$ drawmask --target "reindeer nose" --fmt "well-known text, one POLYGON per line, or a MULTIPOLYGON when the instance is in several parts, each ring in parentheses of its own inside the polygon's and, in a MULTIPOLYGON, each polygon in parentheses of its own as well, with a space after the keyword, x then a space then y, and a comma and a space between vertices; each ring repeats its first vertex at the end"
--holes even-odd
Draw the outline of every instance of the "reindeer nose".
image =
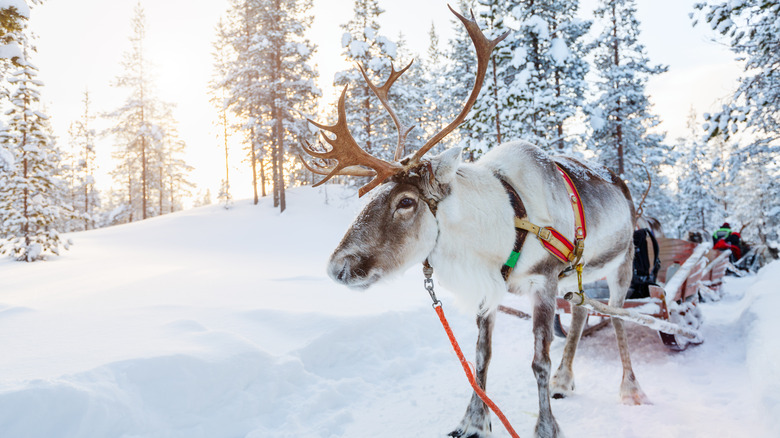
POLYGON ((333 258, 330 263, 328 271, 329 275, 332 279, 341 283, 346 283, 351 274, 350 264, 352 257, 348 256, 333 258))
POLYGON ((346 262, 343 265, 342 269, 336 274, 336 278, 338 281, 345 282, 347 275, 349 264, 350 263, 346 262))

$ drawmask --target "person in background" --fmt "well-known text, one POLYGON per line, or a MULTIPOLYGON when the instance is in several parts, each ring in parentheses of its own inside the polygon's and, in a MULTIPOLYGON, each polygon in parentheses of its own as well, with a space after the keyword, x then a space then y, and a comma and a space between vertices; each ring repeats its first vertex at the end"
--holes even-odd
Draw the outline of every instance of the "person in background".
POLYGON ((732 231, 728 222, 724 222, 722 226, 717 230, 713 234, 714 249, 723 250, 729 249, 732 253, 731 258, 732 262, 740 259, 742 254, 741 247, 741 237, 739 233, 732 231))

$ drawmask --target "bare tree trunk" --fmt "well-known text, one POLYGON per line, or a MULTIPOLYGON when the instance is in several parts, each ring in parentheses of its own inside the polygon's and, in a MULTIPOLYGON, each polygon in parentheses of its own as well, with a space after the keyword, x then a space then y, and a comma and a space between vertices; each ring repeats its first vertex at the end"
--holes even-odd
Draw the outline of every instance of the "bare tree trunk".
MULTIPOLYGON (((26 183, 23 192, 23 215, 25 220, 22 228, 25 238, 25 244, 26 248, 29 248, 30 242, 31 244, 29 223, 30 221, 28 207, 28 203, 29 193, 26 183)), ((26 157, 23 160, 23 176, 26 182, 28 175, 28 161, 26 157)), ((24 139, 22 144, 25 144, 24 139)), ((26 252, 28 249, 25 249, 25 254, 26 252)))
MULTIPOLYGON (((224 142, 225 154, 226 186, 226 190, 229 194, 229 171, 228 148, 228 135, 226 110, 223 106, 222 113, 223 134, 224 142)), ((223 87, 222 91, 223 103, 225 98, 224 94, 225 92, 223 87)))
MULTIPOLYGON (((556 141, 559 154, 563 152, 565 147, 563 129, 563 122, 561 121, 557 123, 557 141, 556 141)), ((561 89, 560 80, 560 72, 557 68, 555 72, 556 96, 559 101, 562 93, 561 89)))
POLYGON ((174 195, 173 178, 172 176, 168 179, 170 180, 169 189, 169 213, 173 213, 174 211, 174 195))
POLYGON ((132 203, 132 175, 130 174, 129 165, 128 168, 128 204, 130 211, 129 222, 133 222, 134 214, 134 207, 132 203))
MULTIPOLYGON (((275 165, 276 169, 275 182, 275 196, 278 197, 278 205, 282 213, 286 208, 286 202, 284 182, 284 132, 283 115, 281 105, 282 91, 276 88, 273 98, 272 109, 275 119, 276 128, 275 129, 275 148, 276 152, 275 157, 276 161, 275 165)), ((281 53, 277 50, 274 54, 275 73, 274 71, 274 82, 278 88, 282 74, 282 62, 281 53)), ((276 0, 275 4, 278 10, 280 6, 279 0, 276 0)))
MULTIPOLYGON (((142 157, 142 219, 147 219, 147 171, 146 148, 145 136, 141 135, 142 157)), ((139 53, 141 57, 139 62, 140 72, 139 76, 141 80, 139 81, 140 87, 141 121, 141 127, 145 129, 145 119, 144 108, 145 104, 144 89, 144 68, 143 57, 143 39, 139 40, 140 49, 139 53)))
MULTIPOLYGON (((271 154, 272 176, 273 205, 274 207, 278 207, 280 200, 280 196, 278 188, 278 176, 279 172, 278 167, 278 152, 276 142, 274 138, 271 143, 271 148, 272 152, 271 154)), ((276 132, 276 127, 273 128, 275 138, 276 137, 275 130, 276 132)))
POLYGON ((145 137, 143 136, 141 137, 142 147, 142 210, 142 219, 147 219, 147 162, 146 158, 145 137))
MULTIPOLYGON (((252 173, 252 180, 254 196, 254 204, 257 205, 258 203, 257 182, 257 178, 256 165, 257 161, 255 147, 255 131, 254 126, 251 130, 250 147, 250 158, 252 173)), ((262 161, 261 163, 261 172, 262 170, 262 161)))
POLYGON ((160 166, 158 174, 159 174, 159 210, 158 215, 160 215, 164 214, 163 211, 164 188, 163 170, 162 166, 160 166))
POLYGON ((277 118, 276 122, 277 126, 276 132, 277 152, 277 156, 278 178, 276 183, 278 187, 280 212, 284 212, 286 208, 286 203, 284 181, 284 168, 283 125, 281 111, 277 106, 276 110, 277 114, 277 118))
POLYGON ((496 126, 497 140, 497 144, 501 144, 502 140, 500 126, 500 105, 498 99, 498 86, 496 65, 495 58, 491 56, 492 69, 493 73, 494 85, 494 94, 496 114, 496 126))
POLYGON ((364 102, 365 116, 365 122, 366 144, 366 151, 372 154, 372 143, 371 138, 372 126, 369 89, 368 86, 362 88, 364 92, 365 98, 364 102))
POLYGON ((265 160, 261 158, 260 163, 260 167, 261 185, 262 197, 266 197, 266 191, 265 187, 266 187, 265 166, 265 160))
MULTIPOLYGON (((622 128, 622 119, 620 115, 621 109, 621 103, 619 97, 617 101, 616 128, 616 141, 618 160, 618 175, 622 177, 624 174, 624 150, 622 128)), ((614 2, 612 6, 613 42, 614 66, 619 66, 619 51, 617 35, 617 24, 616 7, 614 2)), ((617 87, 618 84, 613 84, 617 87)))

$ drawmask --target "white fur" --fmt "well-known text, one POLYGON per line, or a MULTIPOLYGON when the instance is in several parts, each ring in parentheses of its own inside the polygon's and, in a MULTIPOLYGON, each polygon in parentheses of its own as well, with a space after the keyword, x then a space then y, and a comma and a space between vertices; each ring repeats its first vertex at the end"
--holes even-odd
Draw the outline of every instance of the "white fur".
MULTIPOLYGON (((457 175, 451 182, 452 194, 440 203, 437 215, 439 239, 429 258, 442 285, 453 292, 461 306, 475 312, 484 312, 496 309, 508 288, 500 274, 500 269, 511 253, 515 239, 514 216, 506 191, 494 175, 497 171, 506 177, 521 197, 531 222, 541 226, 552 226, 570 240, 574 239, 574 216, 563 179, 554 168, 552 159, 535 146, 525 142, 513 142, 496 147, 474 164, 461 164, 457 175)), ((585 265, 613 242, 615 233, 627 233, 631 226, 624 221, 629 214, 627 203, 617 191, 609 206, 616 208, 598 219, 603 223, 597 228, 589 228, 583 261, 585 265)), ((528 235, 508 287, 513 291, 522 289, 518 283, 538 263, 550 256, 534 235, 528 235)), ((596 280, 615 270, 622 260, 616 259, 600 269, 586 271, 584 278, 585 282, 596 280)), ((576 276, 569 276, 559 281, 560 290, 572 290, 576 285, 576 276)))

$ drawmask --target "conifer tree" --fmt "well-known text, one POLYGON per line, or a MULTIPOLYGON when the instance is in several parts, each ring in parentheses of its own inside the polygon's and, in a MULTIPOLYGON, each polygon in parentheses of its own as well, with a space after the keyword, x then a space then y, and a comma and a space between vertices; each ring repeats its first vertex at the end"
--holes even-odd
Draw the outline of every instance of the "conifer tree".
MULTIPOLYGON (((447 119, 452 120, 461 109, 457 106, 466 102, 468 95, 474 84, 476 68, 476 60, 472 43, 465 28, 457 18, 451 17, 450 22, 454 35, 449 41, 448 45, 449 49, 444 52, 447 58, 447 70, 444 78, 447 106, 447 119)), ((475 129, 475 115, 478 110, 472 109, 469 116, 453 133, 448 136, 467 152, 466 159, 473 161, 478 155, 482 149, 482 130, 475 129)), ((473 0, 459 0, 457 9, 463 16, 470 16, 470 12, 475 6, 473 0)), ((480 105, 483 98, 482 93, 474 106, 480 105)), ((485 85, 481 93, 485 92, 485 85)))
MULTIPOLYGON (((480 94, 462 128, 467 134, 465 138, 466 151, 471 159, 478 157, 491 148, 506 140, 506 108, 503 101, 505 95, 504 66, 510 54, 505 40, 497 45, 491 56, 491 61, 480 94)), ((478 0, 478 18, 484 33, 494 39, 508 30, 504 19, 507 15, 508 2, 504 0, 478 0)), ((469 83, 473 85, 476 68, 473 45, 461 23, 456 20, 452 23, 457 27, 453 54, 457 57, 454 61, 455 67, 454 77, 464 80, 464 76, 471 75, 469 83), (464 65, 470 62, 470 66, 464 65)), ((464 95, 469 93, 469 88, 465 88, 461 91, 464 95)), ((462 2, 460 8, 466 8, 468 3, 462 2)), ((471 12, 461 9, 462 13, 471 14, 471 12)), ((455 84, 456 87, 463 87, 463 84, 455 84)))
POLYGON ((0 142, 4 150, 5 166, 13 169, 9 172, 4 172, 0 178, 0 216, 4 219, 0 223, 0 253, 7 254, 21 261, 30 262, 45 259, 47 253, 59 255, 60 245, 68 249, 68 244, 61 241, 57 227, 66 214, 63 197, 64 188, 58 177, 61 156, 48 127, 48 117, 38 109, 40 98, 38 89, 42 84, 37 78, 37 68, 28 62, 29 54, 16 61, 20 66, 8 80, 14 88, 10 96, 10 107, 7 113, 8 125, 0 133, 0 142))
MULTIPOLYGON (((414 126, 407 137, 402 157, 417 149, 432 136, 431 132, 439 130, 443 125, 434 128, 434 120, 441 117, 435 113, 437 108, 431 107, 434 99, 441 100, 441 95, 433 96, 439 90, 435 90, 435 84, 440 83, 440 79, 433 78, 430 64, 419 55, 410 51, 403 33, 399 33, 396 42, 396 55, 393 63, 403 67, 409 66, 408 70, 395 82, 390 90, 388 100, 405 126, 414 126)), ((394 151, 397 146, 398 136, 396 126, 392 124, 384 131, 385 136, 378 139, 381 144, 385 145, 394 151)), ((441 145, 437 145, 433 151, 440 150, 441 145)))
MULTIPOLYGON (((651 173, 653 187, 661 188, 665 181, 659 169, 669 157, 668 147, 663 144, 664 135, 651 133, 651 129, 658 125, 660 119, 650 112, 650 104, 645 89, 648 77, 667 71, 666 66, 651 66, 643 45, 639 41, 639 23, 637 18, 634 0, 600 0, 595 16, 601 20, 602 31, 593 43, 598 93, 596 100, 590 105, 589 112, 593 132, 588 142, 588 147, 597 153, 601 162, 627 181, 637 204, 648 183, 647 171, 651 173)), ((664 203, 659 196, 649 196, 644 207, 657 215, 662 215, 661 208, 664 203)))
POLYGON ((685 236, 689 230, 712 230, 723 215, 717 203, 714 192, 716 175, 713 168, 714 162, 716 158, 702 140, 702 134, 697 114, 692 109, 687 123, 689 133, 687 138, 678 139, 678 148, 682 149, 682 173, 677 185, 679 194, 677 204, 680 209, 680 223, 678 227, 680 236, 685 236))
MULTIPOLYGON (((0 73, 5 74, 8 68, 12 66, 15 61, 24 61, 23 47, 34 50, 30 40, 25 32, 28 21, 30 17, 30 8, 27 1, 23 2, 4 2, 0 7, 0 73)), ((4 83, 1 89, 4 97, 8 97, 8 90, 4 83)), ((36 5, 40 4, 42 0, 29 0, 29 4, 36 5)))
POLYGON ((90 111, 90 101, 89 92, 85 90, 83 99, 84 111, 81 117, 72 123, 69 130, 71 153, 71 161, 68 178, 69 182, 71 204, 74 210, 74 221, 66 228, 70 230, 85 230, 96 227, 94 213, 100 206, 100 196, 94 185, 94 175, 96 168, 95 131, 92 127, 94 116, 90 111))
POLYGON ((507 135, 514 139, 523 139, 559 153, 568 152, 580 141, 569 133, 567 124, 577 115, 577 111, 583 106, 586 87, 585 76, 589 69, 586 61, 587 49, 583 39, 592 22, 577 18, 578 0, 557 1, 547 0, 535 0, 514 4, 509 12, 520 25, 508 38, 502 67, 506 85, 505 98, 507 135))
MULTIPOLYGON (((363 68, 371 81, 380 86, 389 76, 391 63, 397 57, 397 44, 380 34, 379 16, 385 11, 379 7, 377 0, 354 0, 354 15, 350 21, 341 26, 344 31, 341 43, 344 50, 343 54, 350 63, 349 69, 335 73, 334 84, 340 89, 346 86, 347 123, 355 139, 367 153, 392 161, 397 142, 390 140, 396 137, 395 128, 389 116, 364 80, 356 64, 363 68)), ((391 90, 396 93, 400 84, 395 84, 391 90)), ((398 64, 394 67, 399 70, 407 65, 398 64)), ((398 114, 403 118, 406 114, 398 114)))
MULTIPOLYGON (((456 107, 459 103, 452 95, 453 90, 447 84, 448 68, 446 54, 441 47, 438 32, 432 22, 429 32, 429 45, 425 59, 421 59, 415 63, 422 66, 415 69, 413 65, 409 79, 415 83, 413 88, 405 88, 414 91, 410 94, 423 99, 414 110, 416 115, 415 124, 419 127, 411 132, 417 142, 426 141, 437 133, 455 117, 456 107)), ((431 153, 435 154, 448 148, 454 144, 458 143, 458 129, 444 139, 432 149, 431 153)), ((409 140, 408 145, 413 149, 417 149, 418 145, 409 140)))
POLYGON ((317 73, 310 64, 311 58, 316 47, 306 36, 305 32, 310 28, 313 18, 310 14, 311 0, 271 0, 266 8, 262 10, 262 25, 265 31, 261 34, 258 42, 264 49, 261 54, 265 62, 261 65, 265 68, 260 73, 264 106, 268 108, 270 117, 265 127, 272 132, 272 149, 274 192, 274 205, 279 207, 282 212, 286 209, 285 187, 287 183, 285 176, 285 167, 288 161, 287 151, 296 148, 309 134, 306 118, 312 116, 321 93, 314 83, 317 73))
MULTIPOLYGON (((146 54, 146 24, 145 13, 139 2, 135 7, 131 23, 133 31, 130 38, 131 48, 124 55, 122 63, 123 73, 117 77, 114 85, 128 90, 130 95, 121 107, 108 115, 116 121, 110 131, 114 136, 117 148, 113 156, 119 163, 112 173, 117 182, 123 186, 126 197, 124 212, 117 217, 130 221, 164 213, 163 201, 166 197, 165 192, 165 163, 181 163, 180 159, 171 159, 167 154, 166 144, 171 144, 175 139, 166 139, 166 135, 175 135, 175 122, 171 115, 171 105, 159 101, 154 95, 154 89, 150 74, 151 66, 146 54), (153 198, 156 191, 157 199, 153 198)), ((183 165, 179 170, 185 170, 187 166, 183 165)))
MULTIPOLYGON (((317 99, 321 93, 314 83, 317 73, 309 64, 315 47, 304 35, 312 21, 310 0, 233 0, 230 11, 230 40, 237 57, 228 70, 223 83, 228 89, 226 103, 243 121, 243 127, 250 146, 250 159, 253 175, 257 175, 258 163, 262 181, 264 178, 265 160, 269 161, 271 165, 274 202, 283 212, 286 207, 285 187, 288 183, 285 168, 288 164, 288 151, 294 151, 298 144, 311 134, 304 120, 313 114, 317 99)), ((255 199, 257 203, 257 193, 255 189, 255 199)))
POLYGON ((221 18, 215 30, 216 38, 213 44, 212 56, 215 74, 210 83, 211 101, 218 111, 218 124, 222 141, 220 146, 224 148, 225 158, 225 178, 221 180, 220 190, 217 198, 228 208, 232 200, 230 189, 229 152, 229 129, 227 99, 227 88, 224 78, 231 68, 231 62, 235 56, 230 40, 230 32, 221 18))
POLYGON ((258 204, 260 196, 265 196, 266 181, 264 169, 267 158, 263 152, 262 145, 270 143, 270 137, 261 126, 262 120, 268 117, 260 101, 260 96, 256 89, 259 83, 259 77, 255 67, 258 46, 254 44, 254 37, 259 31, 258 9, 263 5, 257 0, 232 0, 228 12, 226 35, 217 35, 216 44, 220 44, 220 39, 228 40, 234 56, 222 72, 223 78, 214 86, 226 88, 226 96, 222 105, 231 109, 239 121, 239 128, 243 134, 247 155, 247 160, 251 169, 254 204, 258 204))
POLYGON ((742 130, 745 135, 739 137, 743 144, 736 152, 736 163, 741 167, 740 178, 750 174, 754 177, 744 186, 738 188, 739 197, 734 207, 741 207, 741 212, 734 211, 737 215, 749 212, 749 217, 744 217, 744 222, 752 225, 746 229, 746 236, 768 245, 776 254, 780 248, 780 211, 776 201, 780 196, 780 164, 777 159, 780 154, 780 108, 777 104, 780 100, 780 40, 780 0, 745 0, 739 1, 698 3, 695 7, 714 31, 727 38, 732 51, 745 62, 743 75, 732 98, 717 113, 705 114, 707 135, 710 140, 720 137, 727 141, 742 130))

